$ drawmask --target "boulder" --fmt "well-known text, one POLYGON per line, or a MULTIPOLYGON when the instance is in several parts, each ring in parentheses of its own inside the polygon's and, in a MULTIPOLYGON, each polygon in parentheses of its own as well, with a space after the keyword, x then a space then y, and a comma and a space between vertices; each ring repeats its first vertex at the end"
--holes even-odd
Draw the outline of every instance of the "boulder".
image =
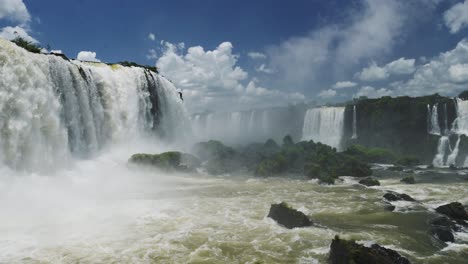
POLYGON ((400 182, 408 184, 415 184, 415 180, 413 176, 407 176, 400 180, 400 182))
POLYGON ((279 224, 285 227, 290 229, 298 227, 306 227, 312 225, 312 221, 303 213, 292 208, 285 202, 282 202, 278 204, 272 204, 269 212, 268 216, 274 220, 279 224))
POLYGON ((433 235, 440 240, 444 242, 454 242, 454 236, 450 229, 445 227, 439 226, 433 226, 431 229, 431 234, 433 235))
POLYGON ((366 178, 365 178, 359 181, 360 184, 367 186, 380 186, 380 184, 378 180, 370 177, 366 178))
POLYGON ((129 163, 140 165, 153 166, 165 170, 187 171, 191 171, 199 167, 201 163, 198 158, 190 154, 174 151, 157 154, 147 154, 141 153, 132 155, 130 159, 129 158, 129 163))
POLYGON ((384 208, 385 211, 393 211, 397 208, 395 206, 389 203, 385 203, 384 208))
POLYGON ((464 207, 461 203, 457 202, 453 202, 448 204, 440 206, 435 209, 437 213, 443 214, 455 220, 468 220, 468 215, 464 207))
POLYGON ((388 192, 383 196, 386 200, 391 201, 409 201, 413 202, 416 201, 415 199, 408 195, 403 193, 403 194, 398 193, 394 192, 388 192))
POLYGON ((374 244, 370 247, 366 247, 351 240, 346 240, 340 239, 337 235, 331 242, 329 257, 329 263, 334 264, 371 264, 375 263, 382 264, 408 264, 410 263, 408 259, 402 256, 397 252, 393 250, 385 248, 377 244, 374 244))

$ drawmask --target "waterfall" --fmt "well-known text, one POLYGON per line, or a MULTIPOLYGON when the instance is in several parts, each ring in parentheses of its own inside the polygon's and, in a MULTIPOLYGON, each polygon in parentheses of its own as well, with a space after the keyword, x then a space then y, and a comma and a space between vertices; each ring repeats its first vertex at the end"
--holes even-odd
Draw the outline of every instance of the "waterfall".
POLYGON ((444 125, 445 127, 444 134, 448 134, 450 130, 449 126, 448 125, 448 119, 447 108, 447 104, 444 104, 444 125))
POLYGON ((428 106, 428 116, 430 116, 429 129, 429 133, 432 134, 437 135, 441 135, 441 131, 438 119, 438 107, 436 103, 432 108, 432 112, 429 105, 428 106))
POLYGON ((127 141, 145 135, 153 135, 168 136, 186 132, 188 123, 187 113, 176 96, 176 89, 169 81, 157 74, 141 68, 74 61, 67 61, 59 57, 30 53, 8 41, 0 39, 0 164, 19 169, 49 169, 56 168, 58 164, 65 164, 73 157, 87 157, 96 153, 110 142, 127 141))
POLYGON ((307 110, 304 121, 303 132, 302 140, 311 140, 325 144, 329 145, 341 151, 341 142, 344 129, 344 107, 323 107, 321 108, 314 108, 307 110))
POLYGON ((448 136, 441 136, 439 140, 437 149, 437 153, 433 160, 433 165, 436 167, 441 167, 445 166, 445 164, 444 159, 450 147, 449 140, 448 136))
POLYGON ((357 139, 358 135, 357 137, 357 120, 356 105, 354 105, 353 108, 353 123, 352 125, 353 133, 351 138, 353 139, 357 139))
POLYGON ((459 146, 461 138, 459 134, 454 148, 451 152, 447 159, 446 165, 448 166, 452 165, 456 165, 456 159, 458 155, 459 150, 459 146))
POLYGON ((456 99, 456 104, 457 116, 453 123, 452 128, 453 132, 457 133, 458 134, 463 134, 467 136, 468 136, 468 101, 464 101, 459 98, 456 99))

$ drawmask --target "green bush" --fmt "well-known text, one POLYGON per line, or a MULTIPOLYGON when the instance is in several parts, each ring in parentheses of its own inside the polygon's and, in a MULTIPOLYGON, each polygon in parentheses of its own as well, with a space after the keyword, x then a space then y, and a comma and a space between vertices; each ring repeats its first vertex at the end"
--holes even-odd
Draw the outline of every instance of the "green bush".
POLYGON ((14 43, 20 47, 21 47, 31 52, 36 53, 40 53, 41 51, 41 47, 38 45, 24 39, 19 36, 12 40, 13 44, 14 43))

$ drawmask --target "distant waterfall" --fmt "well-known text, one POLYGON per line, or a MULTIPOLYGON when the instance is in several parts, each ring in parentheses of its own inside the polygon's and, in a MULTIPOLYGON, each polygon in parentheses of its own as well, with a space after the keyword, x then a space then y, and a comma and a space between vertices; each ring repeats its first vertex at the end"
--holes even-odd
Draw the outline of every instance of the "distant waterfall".
POLYGON ((304 121, 303 132, 303 140, 311 140, 325 144, 329 145, 341 151, 341 142, 344 130, 344 115, 345 107, 323 107, 321 108, 314 108, 307 110, 304 121))
POLYGON ((453 132, 457 133, 458 134, 463 134, 467 136, 468 136, 468 101, 464 101, 458 98, 456 100, 456 104, 457 116, 453 123, 452 128, 453 132))
POLYGON ((357 139, 358 135, 357 134, 357 120, 356 105, 354 105, 353 108, 353 121, 352 125, 353 133, 351 138, 353 139, 357 139))
POLYGON ((436 103, 432 108, 432 111, 429 105, 427 106, 428 108, 429 123, 429 127, 428 130, 430 134, 439 135, 441 135, 441 131, 438 119, 438 107, 436 103))
POLYGON ((30 53, 8 41, 0 39, 0 164, 20 169, 53 168, 65 163, 73 156, 88 156, 95 153, 108 143, 115 141, 127 141, 145 134, 171 135, 187 129, 179 125, 188 125, 188 116, 177 97, 175 87, 168 81, 159 75, 142 68, 114 65, 110 66, 102 63, 87 63, 76 61, 67 61, 59 57, 30 53))

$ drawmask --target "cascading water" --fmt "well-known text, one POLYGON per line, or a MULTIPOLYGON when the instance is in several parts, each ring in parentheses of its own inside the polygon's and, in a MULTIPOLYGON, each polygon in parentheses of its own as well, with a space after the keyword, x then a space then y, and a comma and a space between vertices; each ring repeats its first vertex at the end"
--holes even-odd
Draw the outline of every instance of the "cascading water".
POLYGON ((357 137, 357 114, 356 105, 354 105, 353 108, 353 122, 352 126, 353 130, 353 133, 351 138, 353 139, 357 139, 358 135, 357 137))
POLYGON ((449 137, 447 136, 441 136, 439 140, 437 149, 437 153, 435 157, 434 156, 433 165, 436 167, 441 167, 445 166, 445 159, 446 153, 450 152, 450 146, 449 137))
POLYGON ((31 53, 5 40, 0 39, 0 114, 0 163, 16 169, 46 169, 57 168, 58 164, 65 164, 73 156, 85 157, 94 154, 109 142, 127 141, 140 136, 153 134, 166 135, 178 135, 190 131, 186 112, 176 98, 175 87, 163 77, 142 68, 73 61, 69 62, 59 57, 31 53))
POLYGON ((302 140, 311 140, 323 143, 331 146, 341 151, 341 142, 343 134, 344 128, 344 107, 324 107, 320 108, 314 108, 307 110, 304 121, 303 132, 302 140))
POLYGON ((428 129, 430 134, 439 135, 441 135, 441 131, 438 119, 438 107, 436 103, 432 108, 432 112, 429 105, 428 106, 428 116, 430 116, 429 129, 428 129))

